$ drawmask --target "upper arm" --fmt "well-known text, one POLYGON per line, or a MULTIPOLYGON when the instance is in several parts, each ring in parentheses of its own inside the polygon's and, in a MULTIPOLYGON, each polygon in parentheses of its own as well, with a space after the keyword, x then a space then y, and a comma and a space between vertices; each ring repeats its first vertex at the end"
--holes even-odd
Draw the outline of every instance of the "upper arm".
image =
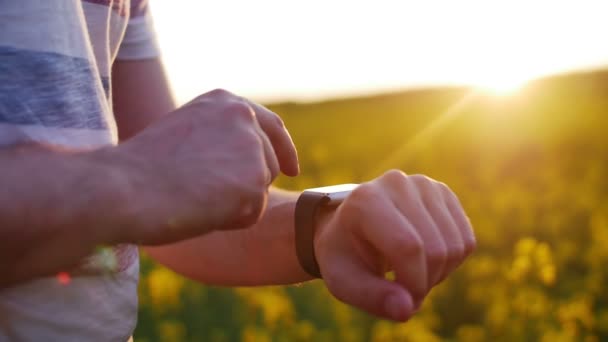
POLYGON ((114 115, 118 126, 119 139, 123 141, 136 134, 149 124, 175 108, 175 104, 168 81, 165 75, 161 59, 157 57, 152 59, 134 60, 119 60, 114 63, 112 69, 112 91, 114 115))
POLYGON ((118 125, 119 140, 124 140, 134 135, 156 119, 175 108, 175 105, 160 57, 160 53, 147 0, 132 0, 131 4, 129 21, 115 61, 112 67, 112 91, 114 115, 118 125))

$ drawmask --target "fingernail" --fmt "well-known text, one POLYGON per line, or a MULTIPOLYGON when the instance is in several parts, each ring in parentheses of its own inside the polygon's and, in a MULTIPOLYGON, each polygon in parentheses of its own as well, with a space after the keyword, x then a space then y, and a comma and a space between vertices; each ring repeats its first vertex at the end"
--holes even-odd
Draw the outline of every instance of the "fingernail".
POLYGON ((406 319, 408 312, 412 306, 411 299, 408 304, 408 302, 405 297, 398 294, 390 294, 385 300, 385 309, 390 318, 397 321, 402 321, 406 319))

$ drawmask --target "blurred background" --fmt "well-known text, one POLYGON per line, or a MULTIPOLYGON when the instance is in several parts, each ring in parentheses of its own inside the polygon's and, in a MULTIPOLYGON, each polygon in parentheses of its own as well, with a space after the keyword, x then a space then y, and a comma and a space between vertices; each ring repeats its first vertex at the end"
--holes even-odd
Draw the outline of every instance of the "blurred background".
POLYGON ((406 324, 394 324, 368 316, 333 299, 319 281, 289 287, 233 288, 206 287, 186 280, 143 257, 137 341, 608 341, 608 179, 608 45, 606 41, 608 4, 600 1, 338 1, 185 1, 151 1, 155 24, 168 74, 180 104, 210 89, 221 87, 263 103, 281 115, 298 147, 303 174, 295 178, 280 177, 275 185, 294 190, 330 184, 366 181, 393 167, 410 174, 423 173, 446 183, 458 194, 477 232, 479 248, 457 272, 433 291, 420 312, 406 324))

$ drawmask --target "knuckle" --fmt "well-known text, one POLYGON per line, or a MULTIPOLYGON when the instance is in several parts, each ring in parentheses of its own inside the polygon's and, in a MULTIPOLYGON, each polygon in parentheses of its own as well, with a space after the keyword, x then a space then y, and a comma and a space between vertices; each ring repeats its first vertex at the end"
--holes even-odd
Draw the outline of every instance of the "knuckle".
POLYGON ((408 176, 403 172, 400 170, 396 169, 392 169, 383 174, 381 178, 384 181, 389 185, 392 186, 397 186, 405 184, 406 181, 408 176))
POLYGON ((451 261, 458 260, 462 259, 465 254, 465 249, 464 244, 459 244, 454 246, 453 246, 448 249, 446 255, 447 259, 451 261))
POLYGON ((437 195, 435 185, 436 181, 424 175, 417 174, 408 177, 408 181, 413 188, 416 189, 419 194, 424 198, 433 198, 437 195))
POLYGON ((280 170, 278 166, 276 165, 268 165, 268 170, 265 176, 265 185, 268 185, 277 178, 280 172, 280 170))
POLYGON ((255 133, 245 132, 238 137, 238 142, 234 142, 232 147, 240 157, 238 163, 239 167, 238 174, 239 180, 243 181, 250 186, 253 186, 256 191, 258 187, 266 186, 269 184, 271 169, 266 163, 263 154, 263 144, 260 138, 255 133))
POLYGON ((264 190, 269 183, 270 177, 270 171, 263 158, 259 154, 251 158, 249 163, 243 169, 241 173, 244 179, 247 179, 254 192, 258 192, 264 190))
POLYGON ((453 203, 455 207, 459 211, 466 216, 466 214, 463 207, 462 208, 462 204, 458 196, 453 191, 449 190, 446 194, 447 199, 453 203))
POLYGON ((262 166, 263 167, 260 167, 256 168, 256 172, 254 174, 253 179, 253 183, 257 188, 258 186, 261 190, 265 190, 265 189, 269 184, 272 178, 272 175, 270 171, 266 168, 262 166))
POLYGON ((242 101, 236 100, 227 101, 224 106, 223 111, 224 115, 228 116, 235 120, 241 120, 248 123, 251 123, 255 121, 255 114, 251 107, 246 103, 242 101))
POLYGON ((378 191, 375 186, 369 183, 364 183, 359 186, 353 190, 348 199, 343 205, 343 210, 349 212, 353 214, 364 212, 369 205, 370 201, 374 201, 376 199, 380 196, 378 191))
POLYGON ((200 103, 202 103, 208 101, 210 97, 208 93, 204 93, 204 94, 199 95, 194 98, 189 102, 185 105, 194 105, 200 103))
POLYGON ((435 265, 444 263, 448 260, 450 260, 450 252, 443 243, 434 243, 434 244, 426 248, 426 255, 429 262, 435 265))
POLYGON ((263 143, 255 131, 244 129, 234 133, 231 144, 232 148, 237 150, 235 151, 242 156, 241 162, 248 166, 248 169, 243 170, 243 172, 251 172, 250 168, 260 169, 264 165, 259 165, 262 157, 263 143))
POLYGON ((355 188, 352 192, 350 196, 354 201, 361 202, 367 202, 371 199, 375 198, 379 195, 377 190, 375 186, 370 183, 364 183, 355 188))
POLYGON ((424 255, 425 251, 423 240, 412 234, 401 233, 403 234, 397 234, 389 240, 392 245, 391 248, 395 251, 399 252, 399 254, 404 255, 412 256, 419 255, 424 255))
POLYGON ((406 178, 407 176, 403 171, 396 169, 392 169, 384 173, 383 177, 385 177, 389 179, 401 180, 406 178))
POLYGON ((405 255, 420 255, 424 254, 424 246, 422 242, 417 239, 414 239, 405 235, 404 233, 393 238, 392 240, 396 250, 402 251, 405 255))
POLYGON ((467 239, 464 245, 464 255, 467 256, 468 256, 474 252, 477 246, 477 243, 475 238, 473 237, 471 237, 467 239))
POLYGON ((198 96, 191 101, 190 104, 210 103, 222 100, 222 101, 229 97, 234 97, 233 94, 223 89, 214 89, 198 96))
POLYGON ((249 129, 245 129, 243 133, 241 135, 241 139, 243 146, 246 150, 254 150, 256 154, 259 150, 263 148, 263 143, 261 137, 253 130, 249 129))
POLYGON ((281 128, 284 128, 285 126, 285 124, 283 120, 278 114, 274 114, 274 121, 277 126, 281 128))
POLYGON ((216 88, 203 95, 206 95, 212 97, 234 97, 234 94, 224 89, 220 88, 216 88))
POLYGON ((422 189, 426 189, 433 185, 435 181, 428 177, 424 175, 420 174, 416 174, 414 175, 408 176, 408 180, 414 184, 418 187, 422 189))
POLYGON ((265 203, 266 197, 266 193, 263 191, 257 191, 248 191, 247 195, 243 196, 241 203, 240 209, 241 217, 240 221, 245 225, 250 225, 256 223, 259 219, 263 211, 265 203))
POLYGON ((439 193, 444 194, 448 194, 453 193, 449 186, 446 184, 442 182, 435 181, 434 183, 436 187, 439 191, 439 193))

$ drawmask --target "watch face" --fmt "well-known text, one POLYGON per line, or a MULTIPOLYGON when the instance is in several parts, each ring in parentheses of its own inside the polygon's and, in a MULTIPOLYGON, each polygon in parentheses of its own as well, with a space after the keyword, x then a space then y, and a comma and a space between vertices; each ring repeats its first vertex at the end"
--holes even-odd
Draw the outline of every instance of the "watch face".
POLYGON ((321 194, 330 198, 329 204, 338 204, 342 202, 348 195, 353 190, 359 185, 357 184, 342 184, 340 185, 336 185, 316 188, 306 189, 305 192, 312 192, 321 194))

